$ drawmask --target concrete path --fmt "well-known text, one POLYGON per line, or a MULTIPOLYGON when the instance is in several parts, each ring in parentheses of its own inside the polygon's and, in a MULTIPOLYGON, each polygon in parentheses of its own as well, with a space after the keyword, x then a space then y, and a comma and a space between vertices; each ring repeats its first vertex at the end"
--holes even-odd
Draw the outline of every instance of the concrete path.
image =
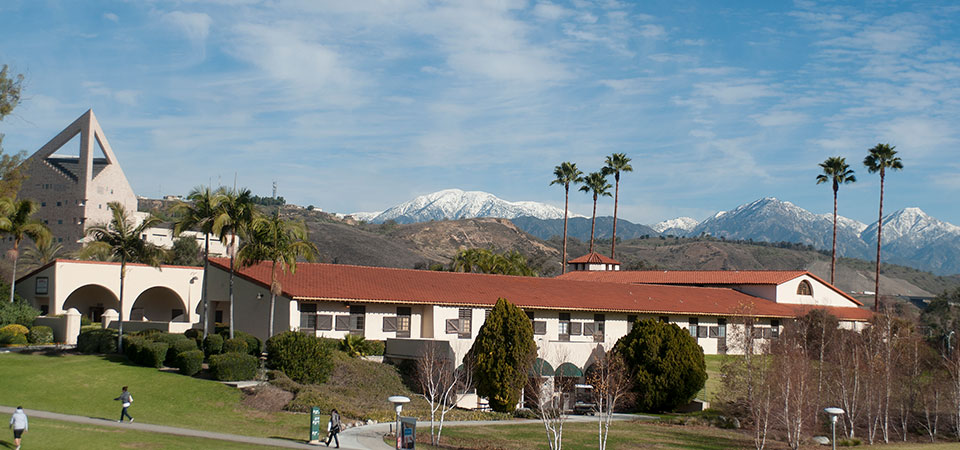
MULTIPOLYGON (((140 431, 235 442, 279 448, 315 449, 319 446, 284 439, 264 438, 206 431, 137 422, 127 422, 119 423, 111 419, 87 417, 35 410, 25 409, 28 418, 40 418, 106 427, 129 429, 140 431)), ((381 423, 379 424, 348 428, 339 434, 340 448, 351 450, 388 450, 393 448, 382 440, 391 430, 392 423, 381 423)), ((498 425, 506 425, 540 423, 539 419, 522 419, 524 420, 476 421, 445 421, 444 427, 498 425)), ((656 417, 625 414, 615 414, 614 420, 656 419, 656 417)), ((592 416, 570 416, 567 422, 593 422, 597 419, 592 416)), ((0 414, 12 414, 16 408, 4 406, 0 406, 0 414)), ((422 421, 417 425, 429 427, 429 421, 422 421)), ((326 448, 321 443, 320 448, 326 448)))

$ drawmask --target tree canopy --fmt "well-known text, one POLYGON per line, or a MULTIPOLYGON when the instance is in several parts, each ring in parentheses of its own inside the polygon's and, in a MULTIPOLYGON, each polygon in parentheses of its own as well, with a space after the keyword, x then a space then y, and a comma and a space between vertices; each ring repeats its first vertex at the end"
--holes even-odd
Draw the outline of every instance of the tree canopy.
POLYGON ((527 373, 531 366, 536 355, 536 345, 533 338, 533 330, 529 319, 522 310, 503 298, 499 298, 480 330, 467 356, 473 365, 478 396, 487 398, 492 409, 499 412, 510 412, 514 410, 520 398, 520 393, 526 382, 527 373))

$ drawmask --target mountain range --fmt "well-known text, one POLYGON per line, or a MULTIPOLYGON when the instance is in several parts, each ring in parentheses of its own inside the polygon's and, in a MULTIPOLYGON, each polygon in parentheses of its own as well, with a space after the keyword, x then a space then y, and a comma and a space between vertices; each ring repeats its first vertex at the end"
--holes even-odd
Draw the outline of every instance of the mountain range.
MULTIPOLYGON (((685 216, 648 226, 617 219, 618 238, 624 240, 654 236, 694 237, 708 235, 726 240, 802 243, 820 250, 830 250, 833 230, 832 214, 814 214, 789 202, 771 198, 763 198, 717 214, 701 222, 685 216)), ((353 213, 355 219, 376 223, 392 220, 398 223, 412 223, 480 217, 509 218, 519 229, 545 240, 562 235, 564 210, 550 205, 534 202, 509 202, 485 192, 450 189, 426 195, 377 213, 353 213)), ((960 227, 931 217, 918 208, 910 207, 893 212, 883 218, 883 261, 908 266, 938 274, 960 274, 960 227)), ((837 248, 839 256, 869 260, 875 258, 877 223, 869 225, 838 215, 837 248)), ((585 241, 590 237, 591 219, 572 214, 568 224, 568 236, 585 241)), ((595 238, 608 240, 612 234, 612 217, 597 217, 595 238)))

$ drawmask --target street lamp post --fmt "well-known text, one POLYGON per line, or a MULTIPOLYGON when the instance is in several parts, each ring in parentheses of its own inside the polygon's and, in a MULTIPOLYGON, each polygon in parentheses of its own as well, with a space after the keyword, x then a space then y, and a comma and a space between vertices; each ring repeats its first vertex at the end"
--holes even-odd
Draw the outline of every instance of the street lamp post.
POLYGON ((832 437, 831 441, 833 450, 836 450, 836 432, 835 432, 838 416, 845 413, 843 409, 835 407, 830 407, 823 409, 830 417, 832 429, 832 437))
POLYGON ((395 431, 396 439, 396 444, 395 448, 398 450, 401 448, 402 436, 400 428, 400 417, 403 405, 411 401, 407 396, 391 396, 387 400, 394 404, 396 415, 395 431))

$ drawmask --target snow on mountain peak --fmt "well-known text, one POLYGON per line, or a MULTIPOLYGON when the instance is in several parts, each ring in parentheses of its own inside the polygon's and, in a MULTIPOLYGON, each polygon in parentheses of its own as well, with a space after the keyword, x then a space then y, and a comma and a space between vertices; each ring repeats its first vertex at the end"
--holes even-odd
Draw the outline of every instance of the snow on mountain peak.
POLYGON ((688 232, 698 225, 698 221, 689 217, 680 217, 662 221, 650 227, 659 233, 662 233, 667 230, 674 229, 684 230, 684 232, 688 232))
MULTIPOLYGON (((552 219, 563 218, 564 213, 563 209, 539 202, 525 201, 512 202, 500 199, 492 194, 480 191, 465 191, 458 189, 447 189, 416 197, 412 200, 392 207, 368 219, 373 222, 381 223, 390 220, 398 220, 404 222, 415 222, 482 217, 493 217, 510 219, 522 216, 530 216, 542 219, 552 219)), ((570 217, 580 217, 571 213, 570 217)))
MULTIPOLYGON (((913 240, 920 239, 925 240, 946 235, 955 235, 960 236, 960 227, 939 220, 928 215, 918 207, 908 207, 897 211, 883 218, 883 239, 885 243, 892 240, 902 239, 913 240)), ((876 222, 863 232, 865 239, 873 235, 875 243, 876 222)))

